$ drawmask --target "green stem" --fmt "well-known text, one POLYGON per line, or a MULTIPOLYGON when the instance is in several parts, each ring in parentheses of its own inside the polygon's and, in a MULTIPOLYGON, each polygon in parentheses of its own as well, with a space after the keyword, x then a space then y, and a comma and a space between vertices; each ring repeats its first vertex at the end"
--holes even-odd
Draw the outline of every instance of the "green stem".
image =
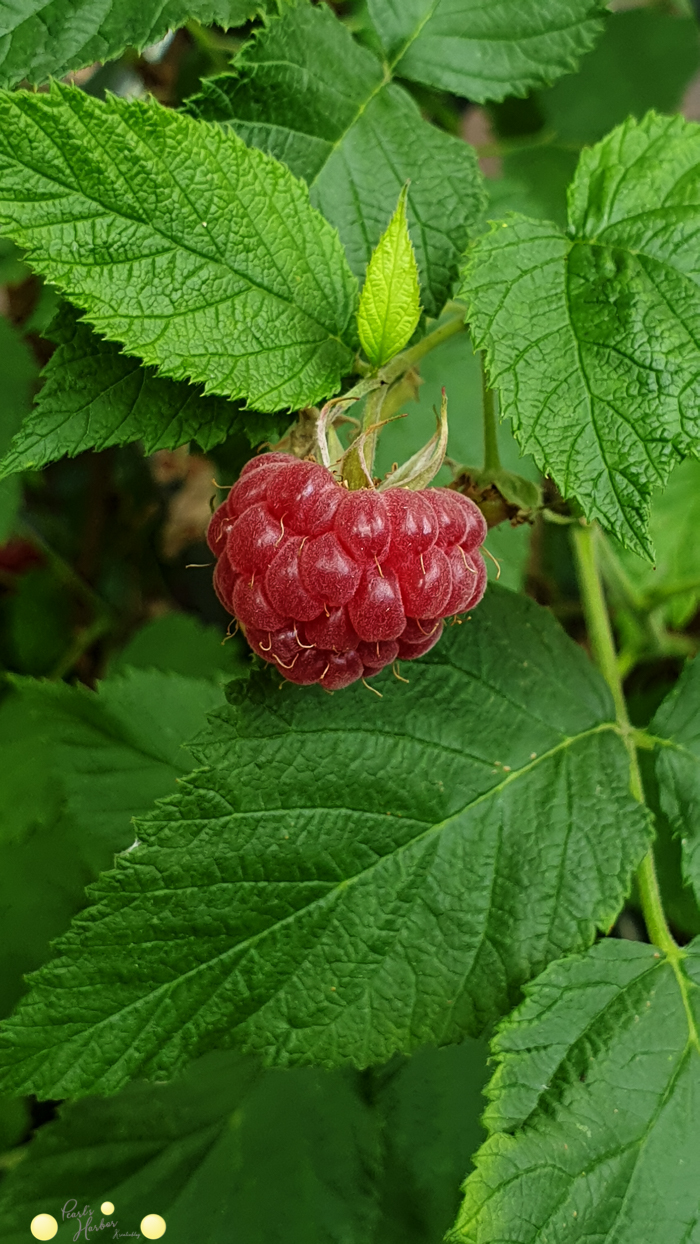
POLYGON ((501 466, 498 444, 498 435, 495 402, 495 393, 489 386, 486 372, 485 355, 482 350, 481 359, 482 402, 484 439, 484 468, 487 472, 500 470, 501 466))
POLYGON ((379 372, 380 378, 386 382, 391 382, 415 366, 430 352, 458 333, 466 331, 465 312, 461 311, 459 315, 447 320, 412 347, 396 356, 379 372))
MULTIPOLYGON (((611 626, 600 575, 597 553, 597 531, 595 526, 582 524, 572 528, 575 555, 583 607, 594 658, 611 690, 615 707, 616 719, 630 759, 630 790, 635 799, 644 804, 644 793, 633 731, 630 723, 619 671, 611 626)), ((666 920, 656 875, 653 852, 651 848, 638 869, 637 877, 643 914, 651 941, 665 953, 673 957, 677 956, 678 948, 672 936, 666 920)))
POLYGON ((96 640, 112 629, 113 621, 112 613, 102 599, 75 571, 71 565, 63 558, 29 525, 25 523, 19 531, 42 552, 49 567, 57 579, 80 599, 93 614, 93 621, 79 631, 70 647, 55 667, 50 676, 52 680, 59 680, 65 676, 84 652, 88 650, 96 640))

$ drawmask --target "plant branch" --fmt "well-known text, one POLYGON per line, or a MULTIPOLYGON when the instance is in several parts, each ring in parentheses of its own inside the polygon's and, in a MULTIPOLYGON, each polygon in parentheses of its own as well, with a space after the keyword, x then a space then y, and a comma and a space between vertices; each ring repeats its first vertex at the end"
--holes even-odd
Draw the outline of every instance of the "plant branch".
POLYGON ((486 371, 485 355, 482 350, 480 357, 481 365, 482 405, 484 440, 484 470, 489 471, 499 471, 501 466, 498 443, 497 419, 495 405, 495 393, 489 386, 486 371))
POLYGON ((464 309, 459 314, 447 320, 409 349, 397 355, 379 371, 379 378, 388 384, 415 366, 430 352, 458 333, 465 332, 467 328, 464 309))
POLYGON ((79 631, 70 647, 55 667, 50 676, 52 680, 60 680, 70 671, 82 654, 88 650, 97 639, 112 629, 113 619, 111 611, 101 598, 64 558, 59 555, 29 524, 24 524, 20 531, 43 555, 48 565, 58 581, 68 588, 89 609, 93 616, 93 621, 79 631))
MULTIPOLYGON (((610 620, 604 595, 597 555, 597 530, 596 526, 581 523, 572 529, 574 548, 583 606, 593 655, 612 693, 617 720, 630 760, 630 789, 634 798, 642 804, 645 800, 634 735, 630 722, 620 676, 610 620)), ((651 941, 669 956, 678 956, 678 949, 666 921, 655 869, 653 851, 651 847, 638 869, 637 876, 643 913, 651 941)))

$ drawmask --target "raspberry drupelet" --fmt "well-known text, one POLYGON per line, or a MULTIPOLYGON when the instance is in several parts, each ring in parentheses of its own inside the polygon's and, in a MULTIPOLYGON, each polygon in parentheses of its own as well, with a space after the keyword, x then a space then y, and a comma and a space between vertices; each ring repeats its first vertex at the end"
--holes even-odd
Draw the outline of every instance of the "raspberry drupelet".
POLYGON ((397 659, 412 660, 429 651, 442 635, 443 619, 475 607, 484 593, 487 572, 479 548, 487 533, 485 520, 473 501, 446 488, 347 491, 323 466, 274 451, 249 461, 225 503, 212 515, 207 540, 217 559, 213 582, 222 605, 239 621, 253 650, 291 682, 304 685, 318 683, 331 692, 373 675, 397 659))

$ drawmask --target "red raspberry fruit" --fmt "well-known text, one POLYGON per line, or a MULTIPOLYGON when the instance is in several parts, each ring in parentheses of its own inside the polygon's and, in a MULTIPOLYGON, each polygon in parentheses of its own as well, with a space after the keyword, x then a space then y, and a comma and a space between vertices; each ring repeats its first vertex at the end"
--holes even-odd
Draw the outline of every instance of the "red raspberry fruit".
POLYGON ((347 491, 324 467, 276 451, 248 461, 225 503, 212 516, 207 539, 217 561, 213 581, 220 600, 242 625, 252 649, 290 681, 303 685, 318 683, 330 692, 375 674, 393 661, 419 658, 439 641, 445 618, 474 607, 483 596, 487 573, 479 548, 486 535, 486 524, 476 504, 462 495, 444 488, 347 491))

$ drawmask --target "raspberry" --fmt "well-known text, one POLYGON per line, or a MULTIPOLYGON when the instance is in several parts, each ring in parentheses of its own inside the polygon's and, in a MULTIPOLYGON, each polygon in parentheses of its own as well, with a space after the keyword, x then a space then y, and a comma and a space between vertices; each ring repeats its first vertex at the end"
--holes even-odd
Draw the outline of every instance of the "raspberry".
POLYGON ((443 619, 471 608, 482 598, 487 570, 478 550, 486 535, 486 524, 475 503, 462 495, 444 488, 347 491, 324 467, 275 451, 248 461, 226 502, 213 515, 206 538, 217 560, 213 581, 220 601, 239 620, 254 651, 290 681, 304 686, 315 682, 332 692, 378 672, 397 659, 412 660, 432 649, 442 635, 443 619))

